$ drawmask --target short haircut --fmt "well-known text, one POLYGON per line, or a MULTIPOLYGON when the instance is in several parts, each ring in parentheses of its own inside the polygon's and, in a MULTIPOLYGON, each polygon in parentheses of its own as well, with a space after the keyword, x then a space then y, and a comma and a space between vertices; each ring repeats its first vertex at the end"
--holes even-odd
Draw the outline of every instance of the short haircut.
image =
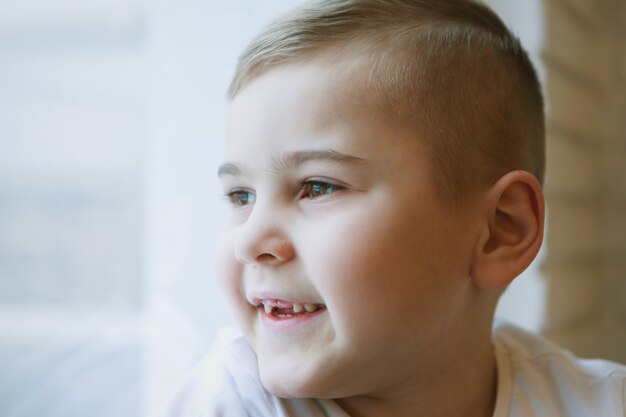
POLYGON ((441 196, 458 205, 479 188, 492 183, 506 173, 515 170, 526 170, 543 181, 545 158, 545 128, 542 93, 534 67, 519 41, 492 10, 483 4, 472 0, 318 0, 307 3, 270 25, 252 41, 239 60, 234 78, 229 89, 229 98, 233 99, 250 81, 272 68, 288 63, 321 57, 326 54, 363 56, 368 64, 363 66, 365 83, 363 93, 378 107, 376 111, 409 128, 424 142, 432 164, 432 175, 441 196))

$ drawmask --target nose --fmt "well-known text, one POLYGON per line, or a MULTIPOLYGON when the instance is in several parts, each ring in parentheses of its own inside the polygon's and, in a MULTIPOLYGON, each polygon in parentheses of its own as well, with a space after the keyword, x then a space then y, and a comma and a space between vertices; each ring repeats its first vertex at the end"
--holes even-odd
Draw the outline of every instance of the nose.
POLYGON ((255 265, 278 266, 289 261, 295 257, 295 249, 286 232, 285 223, 280 221, 285 219, 275 208, 263 206, 256 204, 245 223, 241 224, 234 240, 234 254, 236 259, 245 264, 255 265))

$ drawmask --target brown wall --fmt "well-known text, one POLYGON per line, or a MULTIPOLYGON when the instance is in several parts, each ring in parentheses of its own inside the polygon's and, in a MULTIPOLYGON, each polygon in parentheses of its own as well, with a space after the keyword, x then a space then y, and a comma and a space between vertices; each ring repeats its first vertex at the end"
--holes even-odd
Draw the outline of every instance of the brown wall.
POLYGON ((626 363, 626 0, 544 0, 546 35, 546 45, 543 58, 547 71, 547 137, 548 166, 546 182, 546 193, 548 206, 547 255, 543 269, 548 282, 547 314, 545 335, 582 356, 602 357, 626 363))

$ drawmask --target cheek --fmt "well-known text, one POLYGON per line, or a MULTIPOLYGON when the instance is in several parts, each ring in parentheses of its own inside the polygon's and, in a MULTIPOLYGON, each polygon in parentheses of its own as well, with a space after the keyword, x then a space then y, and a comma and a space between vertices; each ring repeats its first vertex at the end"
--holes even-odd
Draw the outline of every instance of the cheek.
POLYGON ((236 273, 237 266, 235 264, 236 260, 233 255, 234 255, 232 243, 233 243, 233 236, 229 229, 225 228, 221 231, 218 241, 218 244, 215 259, 216 273, 218 281, 223 291, 227 292, 229 286, 233 284, 236 273))
MULTIPOLYGON (((400 317, 424 317, 430 315, 437 300, 437 293, 445 290, 439 286, 444 271, 436 269, 441 262, 440 243, 436 241, 436 230, 426 222, 420 222, 418 217, 413 214, 413 220, 406 219, 407 214, 398 212, 379 215, 353 212, 339 218, 329 227, 310 231, 309 244, 316 257, 308 265, 311 275, 317 277, 325 298, 341 313, 337 320, 342 321, 344 327, 351 327, 350 332, 360 331, 350 323, 368 323, 392 330, 388 320, 400 317)), ((411 320, 403 320, 403 324, 410 325, 411 320)))
POLYGON ((223 293, 226 297, 239 322, 245 321, 245 313, 242 309, 247 306, 243 299, 243 285, 242 281, 243 271, 243 265, 234 257, 233 244, 233 234, 227 227, 221 232, 215 258, 216 272, 217 279, 223 293))

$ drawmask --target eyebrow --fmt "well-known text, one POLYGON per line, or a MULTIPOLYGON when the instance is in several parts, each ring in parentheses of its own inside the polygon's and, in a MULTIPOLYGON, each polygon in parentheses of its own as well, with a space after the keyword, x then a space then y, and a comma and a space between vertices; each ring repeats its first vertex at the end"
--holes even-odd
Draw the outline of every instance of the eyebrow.
MULTIPOLYGON (((331 149, 324 149, 322 150, 304 150, 284 153, 277 159, 272 159, 272 170, 278 171, 296 168, 306 162, 313 160, 322 160, 334 162, 351 163, 357 163, 364 162, 364 159, 355 156, 347 155, 331 149)), ((218 178, 225 175, 240 176, 244 174, 243 169, 238 165, 232 162, 228 162, 220 165, 218 169, 218 178)))

